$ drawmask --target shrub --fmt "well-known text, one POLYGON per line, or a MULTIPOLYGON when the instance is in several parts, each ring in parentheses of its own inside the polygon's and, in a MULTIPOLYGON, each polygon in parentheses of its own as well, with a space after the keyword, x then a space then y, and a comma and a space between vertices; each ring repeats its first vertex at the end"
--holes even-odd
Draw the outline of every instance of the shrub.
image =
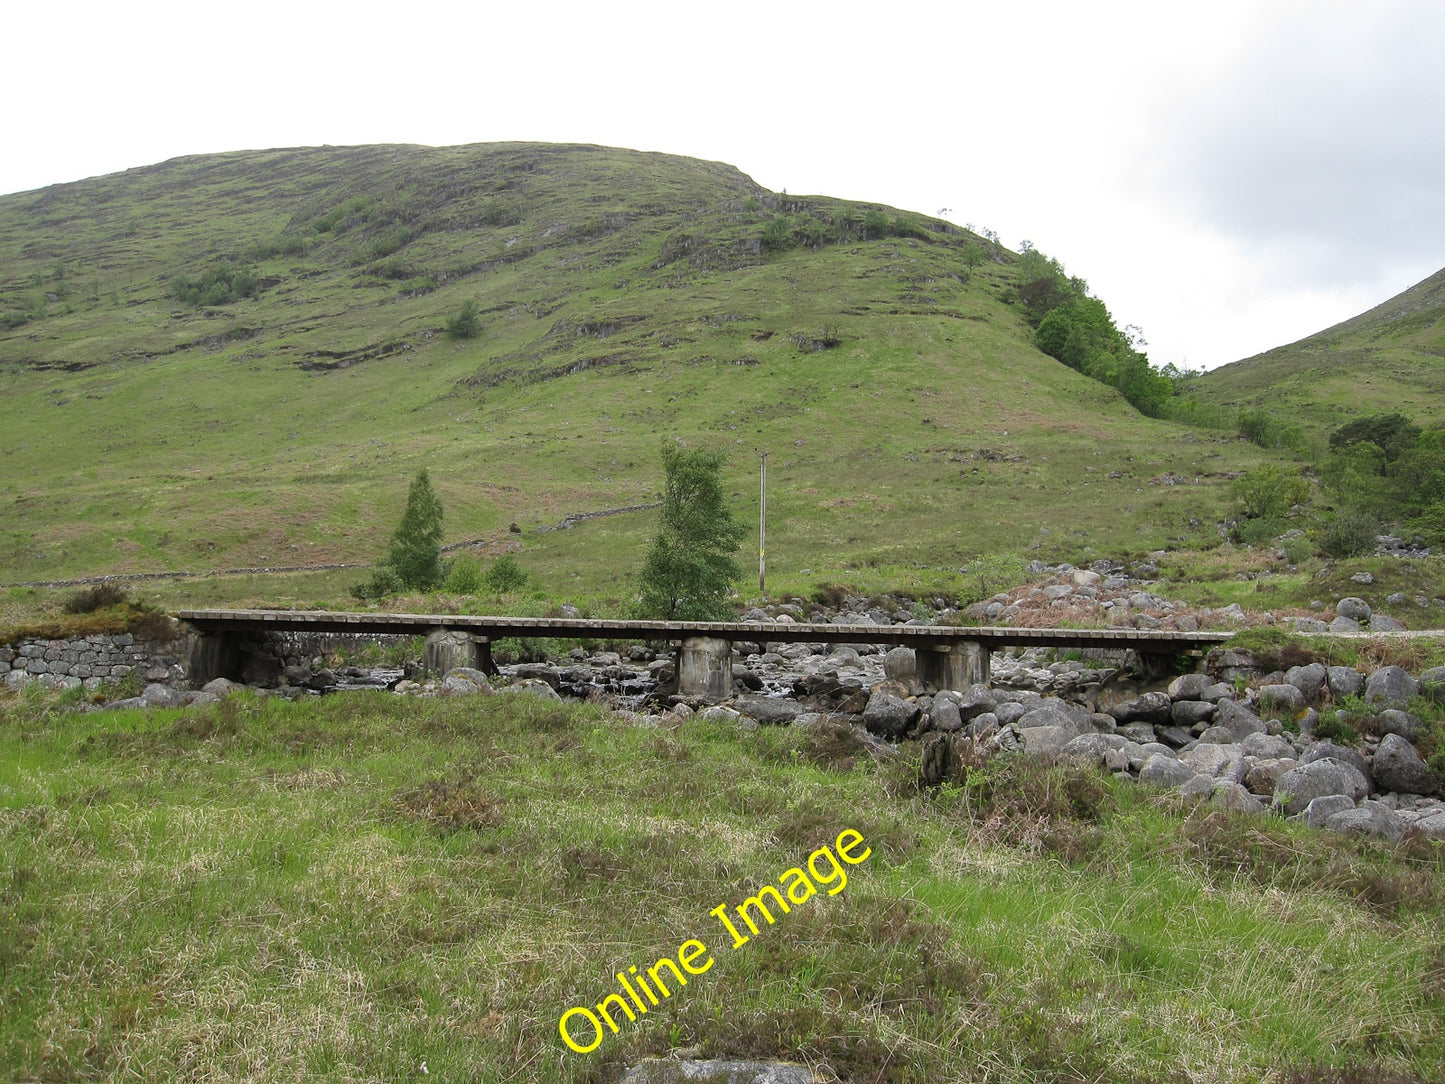
POLYGON ((1374 553, 1382 526, 1379 520, 1370 513, 1351 509, 1340 511, 1321 533, 1319 540, 1319 551, 1327 557, 1342 558, 1365 556, 1374 553))
POLYGON ((479 562, 472 556, 460 556, 447 563, 443 589, 449 593, 472 595, 480 593, 488 584, 479 562))
POLYGON ((485 576, 486 585, 499 594, 514 592, 521 589, 528 581, 528 575, 511 555, 503 555, 494 561, 485 576))
POLYGON ((349 589, 354 598, 365 601, 384 598, 400 591, 402 587, 400 580, 392 569, 383 565, 376 568, 369 579, 352 585, 349 589))
POLYGON ((1281 551, 1286 562, 1292 565, 1297 565, 1313 557, 1315 552, 1314 545, 1305 537, 1301 535, 1284 539, 1281 545, 1281 551))
POLYGON ((68 614, 88 614, 99 610, 126 604, 130 601, 128 592, 118 584, 105 582, 77 592, 69 597, 64 604, 63 611, 68 614))
POLYGON ((1309 497, 1309 483, 1297 473, 1290 473, 1276 466, 1267 464, 1246 472, 1234 482, 1233 493, 1248 519, 1277 519, 1287 514, 1293 506, 1304 503, 1309 497))
POLYGON ((449 338, 456 339, 468 339, 475 338, 481 331, 476 302, 470 299, 465 301, 456 315, 448 319, 446 323, 446 333, 449 338))

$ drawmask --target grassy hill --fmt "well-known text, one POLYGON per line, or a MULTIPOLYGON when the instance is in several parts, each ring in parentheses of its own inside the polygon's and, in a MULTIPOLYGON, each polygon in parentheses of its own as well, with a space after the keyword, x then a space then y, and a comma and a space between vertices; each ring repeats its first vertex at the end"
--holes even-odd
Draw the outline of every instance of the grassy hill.
MULTIPOLYGON (((443 148, 396 146, 280 150, 195 157, 0 199, 0 389, 7 415, 0 441, 0 580, 52 579, 95 573, 372 561, 398 519, 409 477, 425 464, 446 506, 448 540, 489 539, 489 552, 518 551, 554 596, 622 597, 652 521, 646 513, 596 520, 569 531, 540 531, 568 514, 645 504, 660 487, 657 441, 665 435, 726 446, 738 514, 754 515, 758 453, 769 451, 769 570, 799 583, 873 569, 956 568, 977 554, 1012 552, 1078 558, 1210 541, 1227 495, 1226 476, 1267 454, 1223 434, 1145 419, 1111 390, 1039 353, 1015 291, 1015 254, 938 220, 874 205, 770 193, 729 165, 587 146, 507 144, 443 148), (478 315, 475 338, 445 333, 469 303, 478 315)), ((234 591, 266 593, 264 581, 234 591)))
POLYGON ((1265 410, 1311 428, 1334 429, 1356 416, 1401 412, 1423 424, 1445 424, 1445 273, 1444 269, 1369 311, 1299 341, 1211 371, 1200 378, 1199 385, 1206 395, 1232 406, 1265 410))

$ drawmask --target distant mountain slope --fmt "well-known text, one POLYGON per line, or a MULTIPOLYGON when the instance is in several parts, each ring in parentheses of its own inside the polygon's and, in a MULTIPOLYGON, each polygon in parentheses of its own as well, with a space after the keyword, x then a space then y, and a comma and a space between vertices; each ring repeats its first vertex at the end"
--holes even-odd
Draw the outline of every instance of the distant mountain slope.
MULTIPOLYGON (((39 579, 86 572, 371 560, 383 547, 414 469, 426 464, 446 507, 448 538, 512 538, 546 563, 551 542, 531 530, 570 513, 643 504, 659 487, 659 437, 727 444, 739 509, 754 501, 757 453, 771 451, 769 541, 781 567, 960 562, 971 554, 1038 547, 1043 554, 1134 551, 1211 535, 1228 487, 1224 477, 1264 454, 1228 437, 1143 419, 1111 390, 1039 353, 1018 299, 1014 253, 941 221, 876 205, 769 193, 730 165, 599 147, 505 144, 444 148, 397 146, 256 151, 189 158, 0 199, 0 390, 7 416, 0 438, 0 579, 39 579)), ((607 551, 600 560, 554 557, 567 576, 625 577, 638 531, 616 517, 593 529, 607 551)))
POLYGON ((1400 411, 1423 423, 1445 424, 1445 269, 1365 313, 1299 341, 1209 372, 1198 383, 1207 394, 1229 405, 1266 409, 1316 428, 1332 429, 1356 415, 1400 411))

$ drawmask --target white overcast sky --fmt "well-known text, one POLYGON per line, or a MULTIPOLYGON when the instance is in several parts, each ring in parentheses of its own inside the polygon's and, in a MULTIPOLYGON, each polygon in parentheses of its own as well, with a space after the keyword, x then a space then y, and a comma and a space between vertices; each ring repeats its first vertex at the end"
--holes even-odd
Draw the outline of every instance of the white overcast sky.
POLYGON ((876 201, 993 229, 1011 249, 1027 238, 1090 283, 1120 323, 1142 326, 1153 362, 1211 368, 1299 338, 1366 309, 1445 266, 1445 3, 1440 0, 1215 0, 1208 4, 1097 0, 867 4, 798 0, 785 4, 505 2, 345 5, 256 0, 244 5, 79 0, 62 6, 16 5, 0 20, 7 46, 0 81, 7 107, 0 193, 22 191, 197 153, 284 146, 402 142, 440 145, 505 140, 590 142, 728 161, 771 189, 876 201))

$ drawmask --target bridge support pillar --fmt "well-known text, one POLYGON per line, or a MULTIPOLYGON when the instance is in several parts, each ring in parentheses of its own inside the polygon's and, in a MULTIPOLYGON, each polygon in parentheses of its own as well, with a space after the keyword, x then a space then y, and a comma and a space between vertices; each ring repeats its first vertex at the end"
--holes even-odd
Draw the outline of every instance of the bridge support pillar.
POLYGON ((243 663, 243 655, 238 637, 224 632, 203 632, 197 629, 192 629, 186 633, 187 641, 182 652, 186 676, 191 685, 197 688, 216 678, 226 678, 230 680, 240 680, 243 663))
POLYGON ((730 640, 696 635, 683 641, 677 665, 678 695, 685 697, 697 697, 712 703, 717 703, 731 696, 733 691, 732 646, 730 640))
POLYGON ((460 630, 441 628, 428 633, 424 647, 423 668, 430 674, 442 675, 456 667, 479 669, 492 675, 498 672, 491 655, 491 646, 487 637, 479 637, 460 630))
POLYGON ((965 690, 975 684, 987 684, 990 678, 990 651, 982 644, 971 640, 933 648, 921 648, 916 651, 919 678, 926 693, 945 690, 965 690))

